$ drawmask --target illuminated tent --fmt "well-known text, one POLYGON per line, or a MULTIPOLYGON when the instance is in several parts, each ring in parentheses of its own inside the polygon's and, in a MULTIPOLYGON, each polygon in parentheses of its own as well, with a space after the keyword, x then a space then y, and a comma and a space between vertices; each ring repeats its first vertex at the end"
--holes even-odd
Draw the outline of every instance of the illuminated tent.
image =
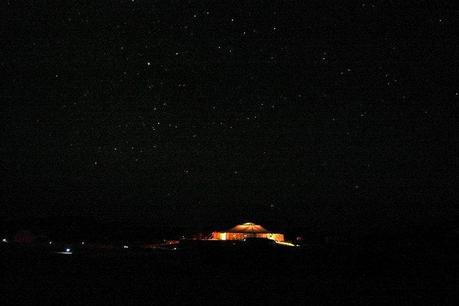
POLYGON ((243 240, 246 238, 264 238, 273 240, 277 242, 284 242, 284 235, 280 233, 273 233, 269 231, 260 225, 255 224, 250 222, 238 225, 224 232, 212 232, 212 239, 219 240, 243 240))

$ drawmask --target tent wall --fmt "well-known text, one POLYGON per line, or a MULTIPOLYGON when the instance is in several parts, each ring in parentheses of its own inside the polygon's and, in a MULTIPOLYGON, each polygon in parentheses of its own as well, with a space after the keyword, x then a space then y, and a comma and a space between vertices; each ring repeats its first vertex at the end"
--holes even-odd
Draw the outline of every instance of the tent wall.
POLYGON ((264 238, 273 240, 278 241, 284 241, 284 235, 279 233, 241 233, 219 232, 213 232, 212 235, 212 239, 221 240, 242 240, 246 238, 264 238))

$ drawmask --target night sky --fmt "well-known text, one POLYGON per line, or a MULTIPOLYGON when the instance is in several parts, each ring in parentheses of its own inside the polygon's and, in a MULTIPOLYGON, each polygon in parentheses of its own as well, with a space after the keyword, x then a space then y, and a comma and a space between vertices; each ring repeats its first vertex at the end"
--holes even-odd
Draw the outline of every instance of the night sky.
POLYGON ((252 222, 314 228, 370 231, 374 229, 445 221, 454 215, 455 176, 453 170, 458 163, 455 108, 459 102, 459 84, 457 76, 459 65, 458 10, 445 4, 420 2, 410 5, 403 1, 350 1, 345 5, 322 1, 92 1, 69 4, 34 1, 2 1, 0 70, 3 75, 0 86, 2 116, 1 143, 1 213, 5 219, 37 216, 76 215, 151 224, 194 225, 252 222))

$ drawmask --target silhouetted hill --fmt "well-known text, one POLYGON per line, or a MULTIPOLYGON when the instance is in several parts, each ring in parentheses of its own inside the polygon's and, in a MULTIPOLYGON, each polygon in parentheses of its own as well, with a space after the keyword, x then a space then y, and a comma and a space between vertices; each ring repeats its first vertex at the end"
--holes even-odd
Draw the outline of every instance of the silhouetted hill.
POLYGON ((177 228, 146 226, 123 222, 107 222, 101 221, 95 218, 76 216, 61 216, 57 217, 37 218, 29 218, 4 222, 2 226, 2 232, 8 235, 13 235, 17 232, 23 230, 29 231, 36 235, 45 235, 56 241, 110 241, 114 242, 119 241, 152 241, 167 238, 175 238, 182 234, 185 230, 181 228, 177 228))
MULTIPOLYGON (((235 224, 225 224, 213 227, 209 226, 197 228, 184 227, 145 225, 124 221, 102 221, 96 218, 79 216, 54 216, 45 218, 29 218, 5 221, 1 223, 1 232, 12 237, 17 231, 26 230, 36 235, 46 236, 55 241, 71 241, 150 242, 165 239, 175 239, 200 233, 209 233, 215 230, 224 230, 235 224)), ((454 223, 444 223, 420 226, 400 227, 393 229, 375 231, 370 230, 366 233, 356 235, 355 233, 346 232, 318 231, 311 227, 293 227, 274 225, 265 225, 271 230, 285 233, 287 240, 303 242, 309 244, 358 244, 364 246, 370 246, 375 244, 391 246, 413 243, 418 244, 446 242, 454 237, 459 236, 459 227, 454 223)))

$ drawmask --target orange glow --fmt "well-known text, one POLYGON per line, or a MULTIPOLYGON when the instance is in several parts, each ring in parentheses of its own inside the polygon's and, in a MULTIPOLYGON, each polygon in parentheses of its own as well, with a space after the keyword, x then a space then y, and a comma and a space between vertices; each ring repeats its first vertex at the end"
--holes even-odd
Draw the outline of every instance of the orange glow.
POLYGON ((238 225, 224 232, 212 232, 212 239, 219 240, 243 240, 246 238, 264 238, 276 241, 277 242, 284 242, 284 235, 280 233, 272 233, 267 230, 261 226, 253 223, 243 223, 245 224, 238 225))

